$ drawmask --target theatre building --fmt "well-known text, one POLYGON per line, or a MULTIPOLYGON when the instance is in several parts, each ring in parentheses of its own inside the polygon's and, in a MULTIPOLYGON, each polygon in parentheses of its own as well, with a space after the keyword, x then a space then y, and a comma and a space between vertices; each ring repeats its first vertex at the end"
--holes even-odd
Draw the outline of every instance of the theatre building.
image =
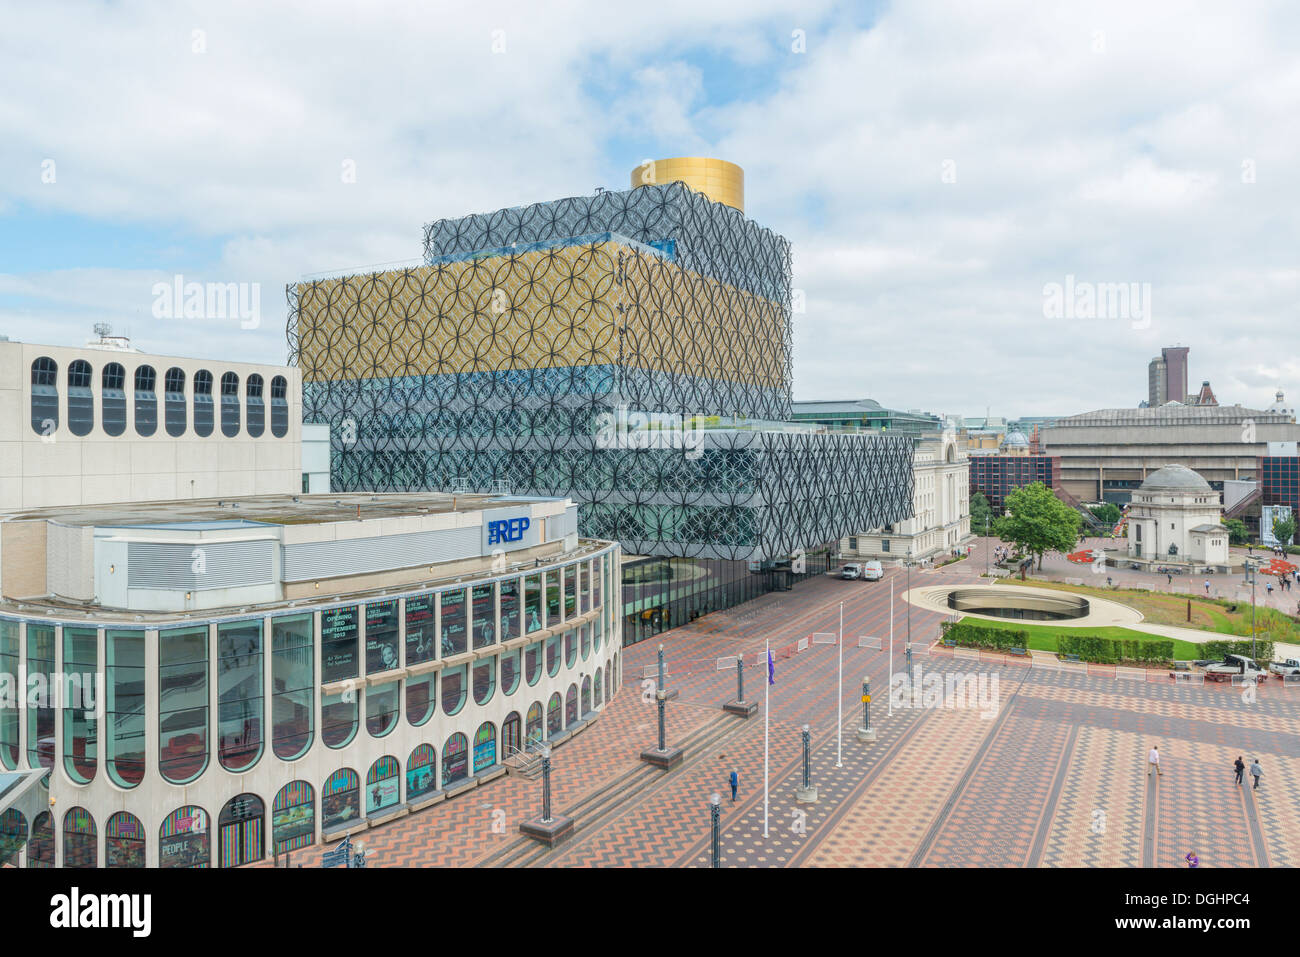
POLYGON ((545 740, 559 744, 594 720, 619 686, 618 544, 578 538, 576 507, 569 499, 423 493, 288 495, 42 508, 0 515, 0 863, 31 867, 230 867, 309 847, 459 795, 496 775, 545 740))

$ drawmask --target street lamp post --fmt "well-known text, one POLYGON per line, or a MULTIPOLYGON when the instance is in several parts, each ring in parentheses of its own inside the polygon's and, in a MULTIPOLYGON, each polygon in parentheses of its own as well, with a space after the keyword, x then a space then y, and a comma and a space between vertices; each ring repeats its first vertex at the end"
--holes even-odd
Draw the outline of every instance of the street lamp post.
POLYGON ((1251 626, 1252 648, 1252 659, 1256 658, 1256 584, 1257 572, 1260 562, 1249 558, 1245 561, 1245 566, 1251 586, 1251 603, 1252 607, 1251 626))
POLYGON ((716 868, 720 867, 720 794, 715 792, 711 795, 710 802, 711 828, 711 867, 716 868))
POLYGON ((910 596, 910 572, 912 565, 912 551, 909 547, 907 554, 907 586, 909 598, 908 597, 907 618, 907 655, 910 663, 911 648, 910 650, 911 640, 910 609, 911 605, 910 596))
POLYGON ((547 743, 542 746, 542 774, 543 782, 542 815, 541 819, 543 823, 548 824, 552 823, 551 802, 551 787, 550 783, 551 765, 551 745, 547 743))
POLYGON ((660 643, 658 649, 658 685, 657 690, 658 734, 658 750, 663 753, 666 749, 665 718, 664 673, 664 665, 663 644, 660 643))
POLYGON ((986 570, 985 577, 989 577, 990 567, 990 559, 991 545, 989 538, 990 515, 986 514, 986 540, 985 544, 986 550, 986 570))

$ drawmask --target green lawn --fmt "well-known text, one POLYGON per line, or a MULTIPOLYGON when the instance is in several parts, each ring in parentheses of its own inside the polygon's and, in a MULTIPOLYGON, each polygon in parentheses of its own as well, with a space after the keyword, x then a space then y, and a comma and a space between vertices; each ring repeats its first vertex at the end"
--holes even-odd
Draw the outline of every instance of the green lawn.
POLYGON ((1084 635, 1116 639, 1173 641, 1175 660, 1196 660, 1203 657, 1200 646, 1194 643, 1115 626, 1090 627, 1086 628, 1043 625, 1019 621, 992 621, 965 615, 961 620, 963 624, 975 627, 1023 630, 1028 634, 1029 649, 1056 652, 1058 649, 1057 637, 1063 634, 1084 635))

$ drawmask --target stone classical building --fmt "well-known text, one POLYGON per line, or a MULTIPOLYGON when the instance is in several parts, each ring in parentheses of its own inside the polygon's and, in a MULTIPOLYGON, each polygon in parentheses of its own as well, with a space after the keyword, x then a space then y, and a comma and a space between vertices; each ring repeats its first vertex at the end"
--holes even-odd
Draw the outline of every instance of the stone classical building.
POLYGON ((1168 465, 1153 472, 1133 494, 1128 515, 1128 555, 1132 558, 1164 563, 1221 565, 1228 563, 1228 531, 1221 523, 1220 495, 1197 473, 1183 465, 1168 465))
POLYGON ((840 552, 845 559, 922 559, 947 552, 970 537, 969 474, 970 459, 953 431, 930 433, 917 439, 913 455, 913 504, 912 517, 840 540, 840 552))

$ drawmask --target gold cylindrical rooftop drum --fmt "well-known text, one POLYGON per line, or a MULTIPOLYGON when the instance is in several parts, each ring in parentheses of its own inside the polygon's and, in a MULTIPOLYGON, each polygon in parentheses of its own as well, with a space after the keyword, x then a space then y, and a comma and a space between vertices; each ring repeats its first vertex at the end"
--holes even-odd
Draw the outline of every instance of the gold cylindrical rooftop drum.
POLYGON ((636 167, 631 174, 631 188, 649 185, 667 183, 680 180, 693 189, 703 193, 712 200, 744 211, 744 170, 737 165, 724 160, 702 157, 678 157, 648 161, 636 167))

